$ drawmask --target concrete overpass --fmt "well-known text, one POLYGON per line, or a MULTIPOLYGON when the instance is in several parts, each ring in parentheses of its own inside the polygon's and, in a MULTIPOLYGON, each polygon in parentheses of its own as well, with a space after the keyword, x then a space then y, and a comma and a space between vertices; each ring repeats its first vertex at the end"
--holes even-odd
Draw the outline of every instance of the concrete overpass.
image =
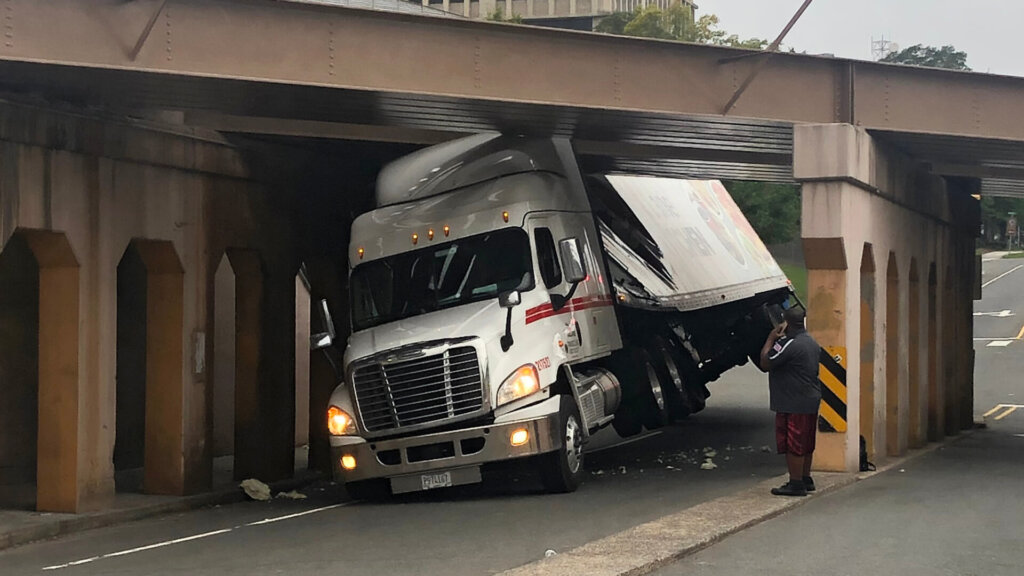
POLYGON ((895 66, 792 54, 769 55, 729 49, 266 0, 7 0, 0 9, 0 277, 11 287, 0 300, 0 371, 8 381, 4 437, 26 436, 0 445, 0 483, 34 485, 38 509, 76 511, 106 505, 115 490, 115 471, 142 467, 145 492, 179 494, 209 488, 214 454, 233 454, 235 476, 285 477, 293 471, 292 449, 309 421, 312 460, 326 466, 321 412, 332 384, 328 368, 300 348, 309 308, 295 272, 306 262, 313 294, 345 302, 341 274, 350 216, 367 207, 369 183, 378 164, 408 148, 482 130, 571 135, 590 166, 690 176, 801 182, 804 190, 803 234, 810 275, 810 327, 823 345, 846 349, 848 427, 822 436, 819 465, 839 470, 855 466, 860 433, 878 458, 972 425, 971 300, 977 286, 973 241, 979 223, 974 193, 1024 192, 1024 79, 895 66), (724 106, 759 65, 762 72, 730 111, 724 106), (308 398, 299 385, 310 372, 308 398))

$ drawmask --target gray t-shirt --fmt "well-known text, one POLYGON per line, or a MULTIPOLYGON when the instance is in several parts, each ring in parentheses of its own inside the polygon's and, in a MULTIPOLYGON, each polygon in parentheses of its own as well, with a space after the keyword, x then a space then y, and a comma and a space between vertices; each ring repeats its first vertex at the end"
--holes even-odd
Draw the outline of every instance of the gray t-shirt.
POLYGON ((818 414, 821 398, 821 390, 818 378, 820 346, 806 331, 800 331, 791 338, 784 337, 775 343, 768 355, 769 371, 770 409, 776 412, 799 414, 818 414))

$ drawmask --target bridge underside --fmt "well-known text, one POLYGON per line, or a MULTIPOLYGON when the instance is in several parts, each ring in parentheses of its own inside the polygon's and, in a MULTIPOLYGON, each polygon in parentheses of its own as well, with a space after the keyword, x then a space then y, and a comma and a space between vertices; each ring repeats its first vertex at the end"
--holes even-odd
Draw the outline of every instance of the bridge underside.
POLYGON ((133 472, 142 472, 134 491, 177 494, 207 490, 214 480, 214 458, 229 458, 234 477, 284 478, 294 472, 293 448, 308 440, 312 465, 328 469, 323 410, 335 380, 326 361, 305 351, 310 299, 329 298, 339 326, 345 326, 345 259, 350 218, 368 208, 376 172, 383 163, 415 148, 483 130, 572 137, 588 168, 693 177, 802 183, 812 329, 822 344, 850 349, 846 397, 849 428, 822 441, 821 467, 850 469, 861 434, 880 457, 960 429, 970 424, 970 305, 978 215, 973 193, 1019 194, 1024 190, 1024 114, 1021 82, 789 55, 773 59, 730 117, 720 109, 760 56, 728 50, 463 22, 448 22, 258 0, 182 0, 161 14, 154 1, 9 0, 14 32, 0 49, 0 281, 11 287, 0 301, 0 369, 22 375, 3 391, 0 437, 20 440, 0 444, 0 485, 30 485, 39 510, 79 511, 104 505, 133 472), (973 103, 973 117, 956 115, 957 97, 973 103), (32 443, 9 431, 36 429, 32 443), (138 35, 156 13, 151 39, 138 35), (311 287, 295 280, 303 265, 311 287), (422 46, 442 52, 423 58, 422 46), (935 98, 937 84, 949 99, 935 98))

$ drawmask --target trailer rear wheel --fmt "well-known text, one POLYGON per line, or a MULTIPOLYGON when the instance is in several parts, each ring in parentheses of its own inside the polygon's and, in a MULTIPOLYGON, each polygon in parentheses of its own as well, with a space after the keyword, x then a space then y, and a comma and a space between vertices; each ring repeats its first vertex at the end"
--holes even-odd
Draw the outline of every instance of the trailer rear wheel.
POLYGON ((648 352, 638 347, 630 347, 618 353, 611 361, 610 368, 622 384, 623 396, 621 404, 612 423, 617 433, 625 438, 639 433, 642 426, 651 429, 660 428, 669 421, 659 377, 648 352))
POLYGON ((659 375, 664 402, 670 419, 675 420, 680 420, 685 418, 692 412, 683 377, 679 369, 670 343, 661 337, 657 337, 652 340, 649 350, 659 375))
POLYGON ((641 361, 642 365, 642 387, 647 388, 642 391, 641 402, 641 416, 644 427, 651 430, 663 427, 668 423, 669 417, 662 386, 662 380, 651 357, 647 352, 643 352, 641 361))
POLYGON ((578 410, 572 398, 564 395, 561 397, 560 412, 560 424, 562 443, 562 447, 555 451, 541 456, 541 477, 544 487, 548 492, 559 493, 574 492, 578 487, 583 477, 583 430, 578 410))

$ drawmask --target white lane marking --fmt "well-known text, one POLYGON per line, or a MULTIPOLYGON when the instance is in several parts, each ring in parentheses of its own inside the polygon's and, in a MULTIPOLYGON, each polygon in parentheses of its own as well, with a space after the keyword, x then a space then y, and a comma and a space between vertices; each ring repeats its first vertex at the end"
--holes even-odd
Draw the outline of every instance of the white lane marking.
POLYGON ((1008 406, 1006 411, 995 417, 995 420, 1000 420, 1008 416, 1020 407, 1018 406, 1008 406))
POLYGON ((279 517, 266 519, 245 524, 245 526, 252 526, 263 525, 307 515, 335 508, 347 505, 348 503, 346 502, 314 509, 279 517))
POLYGON ((82 559, 62 564, 43 567, 42 571, 51 571, 89 563, 99 560, 127 555, 214 536, 231 532, 239 528, 262 525, 307 515, 351 504, 353 502, 346 502, 300 512, 253 522, 240 526, 203 533, 120 551, 82 559))
POLYGON ((623 446, 629 444, 649 438, 656 436, 663 432, 660 430, 655 430, 643 435, 628 439, 622 441, 614 444, 597 449, 588 451, 592 454, 623 446))
POLYGON ((996 340, 988 343, 986 347, 1006 347, 1010 345, 1014 340, 996 340))
POLYGON ((997 405, 982 415, 983 418, 987 418, 993 414, 1001 410, 1005 410, 1005 412, 994 419, 999 420, 1004 418, 1019 408, 1024 408, 1024 405, 1012 404, 1002 404, 997 404, 997 405))
POLYGON ((1004 310, 997 312, 974 312, 972 316, 986 316, 999 318, 1003 318, 1010 317, 1015 315, 1012 311, 1008 310, 1004 310))
POLYGON ((992 338, 994 337, 976 337, 972 339, 975 341, 1001 341, 1008 340, 1008 338, 1004 337, 992 338))
POLYGON ((988 286, 1006 276, 1016 271, 1024 266, 1024 265, 1018 265, 1012 269, 1000 275, 993 279, 986 282, 982 285, 982 289, 988 286))
POLYGON ((176 539, 131 549, 121 551, 93 557, 58 565, 43 567, 42 570, 46 571, 59 569, 89 563, 97 560, 125 555, 176 544, 180 543, 209 537, 233 531, 233 529, 224 529, 176 539))

